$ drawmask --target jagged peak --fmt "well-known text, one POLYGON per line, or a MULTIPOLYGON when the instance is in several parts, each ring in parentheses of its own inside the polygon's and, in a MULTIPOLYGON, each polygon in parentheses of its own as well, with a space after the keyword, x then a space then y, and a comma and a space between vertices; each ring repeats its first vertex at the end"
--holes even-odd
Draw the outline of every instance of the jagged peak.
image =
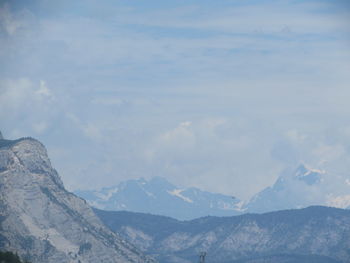
POLYGON ((308 165, 304 164, 300 164, 296 170, 295 175, 298 176, 306 176, 312 173, 319 174, 325 174, 326 172, 324 170, 312 168, 308 165))
POLYGON ((150 184, 154 186, 163 187, 169 190, 169 189, 173 189, 176 187, 164 177, 158 176, 154 176, 156 177, 152 177, 149 181, 149 185, 150 184))
POLYGON ((306 172, 307 174, 308 170, 307 167, 303 164, 300 164, 297 168, 295 172, 295 175, 298 176, 303 176, 306 172))
POLYGON ((148 181, 151 182, 158 182, 169 183, 169 182, 165 177, 159 176, 155 176, 153 177, 148 181))
POLYGON ((313 185, 322 181, 321 177, 326 173, 325 171, 317 169, 312 168, 309 166, 305 164, 301 164, 296 170, 294 175, 297 179, 305 182, 305 183, 309 185, 313 185))

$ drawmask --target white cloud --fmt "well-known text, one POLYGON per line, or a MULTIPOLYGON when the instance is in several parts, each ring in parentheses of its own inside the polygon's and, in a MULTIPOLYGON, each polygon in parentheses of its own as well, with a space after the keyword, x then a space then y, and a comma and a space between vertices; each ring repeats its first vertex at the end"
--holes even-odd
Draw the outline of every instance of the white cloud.
POLYGON ((33 110, 37 107, 43 107, 48 104, 49 101, 46 99, 53 97, 50 91, 47 87, 45 81, 40 81, 39 88, 36 87, 35 83, 28 79, 24 78, 20 78, 21 79, 0 80, 0 114, 5 112, 10 115, 22 112, 22 113, 27 109, 31 109, 33 110))
POLYGON ((0 123, 12 137, 36 134, 50 147, 64 148, 65 154, 57 154, 55 166, 65 172, 61 175, 73 185, 96 181, 95 174, 101 172, 100 186, 135 176, 151 176, 155 174, 166 176, 181 184, 197 184, 205 189, 237 195, 250 195, 273 182, 281 169, 301 161, 317 166, 322 158, 330 160, 339 171, 348 171, 346 163, 349 158, 348 100, 349 67, 350 55, 345 33, 349 31, 348 24, 341 21, 341 14, 329 8, 331 4, 319 1, 298 3, 294 1, 247 3, 225 2, 225 6, 208 6, 206 2, 169 9, 157 3, 157 9, 137 9, 132 2, 100 5, 107 12, 102 16, 89 1, 89 11, 72 9, 68 0, 64 9, 54 8, 54 15, 42 4, 40 12, 33 8, 36 23, 30 23, 30 14, 3 6, 0 12, 1 22, 0 79, 10 79, 0 81, 0 123), (87 162, 92 166, 82 171, 87 162), (85 149, 94 147, 94 153, 85 149))
POLYGON ((330 195, 329 194, 328 199, 326 202, 327 205, 329 206, 346 209, 346 208, 350 207, 350 195, 336 196, 330 195))
POLYGON ((56 101, 52 93, 46 85, 44 80, 38 83, 27 78, 22 78, 18 79, 0 79, 0 115, 2 126, 12 138, 33 135, 42 135, 47 132, 51 122, 53 122, 59 111, 59 107, 55 106, 56 101), (15 122, 12 120, 18 120, 15 122))
POLYGON ((241 135, 237 138, 237 127, 233 120, 225 118, 210 118, 193 121, 184 121, 179 123, 177 127, 161 134, 155 139, 145 146, 145 155, 149 165, 157 169, 159 175, 165 175, 173 181, 179 184, 196 185, 208 190, 230 194, 234 193, 245 199, 260 188, 263 181, 266 185, 275 179, 265 179, 275 173, 276 176, 280 168, 265 149, 258 146, 263 139, 249 131, 240 131, 241 135), (249 159, 253 159, 255 164, 259 166, 260 170, 251 165, 249 159), (255 178, 256 184, 247 186, 251 178, 255 178), (233 187, 241 184, 247 185, 243 190, 233 187), (220 184, 216 183, 218 180, 227 182, 224 184, 220 184), (276 168, 270 169, 273 163, 276 168), (228 135, 223 136, 224 133, 228 135))
POLYGON ((185 140, 190 139, 192 142, 194 135, 190 128, 192 123, 190 121, 187 121, 180 123, 179 126, 172 130, 165 133, 160 136, 160 140, 166 143, 173 143, 173 142, 177 143, 182 140, 184 139, 185 140))
POLYGON ((160 150, 162 153, 164 150, 168 152, 173 152, 179 154, 184 154, 189 151, 192 150, 195 145, 196 141, 196 136, 191 128, 192 124, 190 121, 186 121, 180 123, 177 127, 160 135, 156 141, 157 148, 156 152, 160 150))

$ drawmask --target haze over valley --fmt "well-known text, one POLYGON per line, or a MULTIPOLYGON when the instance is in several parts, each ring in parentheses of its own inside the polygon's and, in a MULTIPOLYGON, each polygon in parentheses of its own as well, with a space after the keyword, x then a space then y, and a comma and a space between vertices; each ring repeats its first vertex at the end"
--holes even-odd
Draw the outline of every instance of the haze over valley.
POLYGON ((146 0, 59 0, 0 0, 0 263, 311 263, 350 263, 350 47, 350 2, 346 0, 215 0, 146 0))

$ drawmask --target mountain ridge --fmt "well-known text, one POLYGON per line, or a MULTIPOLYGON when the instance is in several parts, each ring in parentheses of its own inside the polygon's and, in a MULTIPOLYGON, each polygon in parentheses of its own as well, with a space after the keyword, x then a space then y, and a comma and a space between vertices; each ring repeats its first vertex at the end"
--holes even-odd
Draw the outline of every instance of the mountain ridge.
POLYGON ((350 211, 337 208, 318 206, 312 206, 304 209, 292 209, 261 214, 247 214, 230 217, 216 217, 210 216, 187 221, 181 221, 167 217, 123 211, 105 211, 94 209, 95 212, 110 229, 119 233, 133 243, 138 245, 142 250, 156 257, 162 263, 182 263, 193 262, 200 251, 208 251, 208 262, 224 263, 231 262, 345 262, 350 261, 350 211), (281 253, 286 260, 290 257, 290 261, 282 261, 277 255, 281 253), (265 257, 272 261, 259 261, 265 257), (273 260, 273 256, 278 258, 273 260))
POLYGON ((204 191, 194 187, 182 188, 176 186, 170 183, 163 177, 155 177, 149 180, 142 179, 144 178, 124 181, 115 186, 107 187, 97 190, 74 191, 77 195, 82 197, 87 200, 89 204, 96 208, 113 211, 120 211, 122 210, 155 214, 168 216, 183 220, 189 220, 207 215, 220 216, 230 216, 253 212, 262 213, 287 209, 300 208, 307 207, 313 205, 320 205, 344 208, 350 208, 350 195, 345 193, 350 193, 350 182, 345 181, 349 186, 349 190, 338 193, 334 187, 331 190, 328 186, 331 177, 328 173, 322 170, 313 169, 301 163, 295 170, 281 173, 273 185, 265 188, 256 194, 249 201, 242 201, 232 196, 204 191))
POLYGON ((180 188, 172 184, 162 177, 155 177, 149 180, 141 179, 129 180, 122 182, 116 186, 103 188, 99 191, 75 191, 76 194, 87 200, 89 204, 97 208, 108 210, 127 210, 137 212, 151 213, 163 215, 181 219, 187 220, 202 216, 213 214, 223 216, 235 215, 241 213, 240 209, 241 201, 231 196, 203 191, 194 187, 184 188, 180 188))

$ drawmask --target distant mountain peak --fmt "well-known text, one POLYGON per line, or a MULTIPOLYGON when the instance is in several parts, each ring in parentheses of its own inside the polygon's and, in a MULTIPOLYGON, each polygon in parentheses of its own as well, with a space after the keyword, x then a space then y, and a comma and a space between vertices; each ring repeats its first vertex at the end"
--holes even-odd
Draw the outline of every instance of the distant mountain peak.
POLYGON ((1 131, 0 132, 0 140, 3 140, 4 138, 1 131))
POLYGON ((325 174, 325 171, 317 169, 311 168, 304 164, 301 164, 296 170, 294 175, 300 180, 305 182, 305 183, 309 185, 313 185, 320 182, 321 180, 321 175, 325 174))
POLYGON ((308 173, 308 169, 307 169, 305 164, 300 164, 296 170, 295 173, 296 176, 301 176, 305 174, 307 171, 308 173))
POLYGON ((175 188, 177 188, 165 178, 160 176, 156 176, 152 178, 147 182, 150 184, 155 185, 153 186, 164 187, 168 189, 166 190, 171 190, 175 188))
POLYGON ((147 213, 164 215, 180 219, 192 219, 197 217, 210 215, 223 216, 235 215, 242 212, 239 199, 233 198, 225 195, 207 192, 194 187, 186 188, 179 187, 171 183, 164 177, 157 176, 147 180, 143 178, 130 180, 122 182, 118 185, 102 189, 98 191, 76 191, 76 194, 82 197, 90 203, 94 207, 102 209, 115 211, 122 210, 147 213))
MULTIPOLYGON (((287 171, 281 174, 273 185, 264 189, 251 198, 251 199, 245 206, 248 212, 263 212, 306 207, 312 205, 318 204, 319 205, 328 205, 325 201, 327 198, 327 190, 325 190, 325 179, 326 171, 318 169, 312 168, 302 162, 294 171, 287 171)), ((341 202, 340 198, 332 201, 333 203, 337 202, 341 202)))
POLYGON ((300 164, 296 170, 296 175, 303 176, 307 175, 311 173, 314 173, 323 174, 327 172, 324 170, 313 168, 310 166, 306 164, 302 163, 303 164, 300 164))

